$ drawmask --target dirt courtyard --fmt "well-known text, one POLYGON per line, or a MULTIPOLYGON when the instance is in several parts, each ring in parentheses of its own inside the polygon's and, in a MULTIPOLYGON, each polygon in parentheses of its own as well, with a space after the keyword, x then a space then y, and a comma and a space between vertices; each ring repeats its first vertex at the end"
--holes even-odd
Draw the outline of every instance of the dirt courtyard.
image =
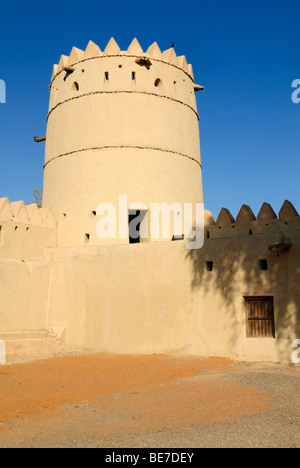
POLYGON ((300 383, 300 366, 265 363, 257 364, 240 363, 220 358, 181 357, 161 355, 138 355, 126 356, 102 354, 87 354, 52 358, 4 366, 0 366, 0 448, 98 447, 109 448, 160 448, 257 447, 300 447, 299 419, 300 383))

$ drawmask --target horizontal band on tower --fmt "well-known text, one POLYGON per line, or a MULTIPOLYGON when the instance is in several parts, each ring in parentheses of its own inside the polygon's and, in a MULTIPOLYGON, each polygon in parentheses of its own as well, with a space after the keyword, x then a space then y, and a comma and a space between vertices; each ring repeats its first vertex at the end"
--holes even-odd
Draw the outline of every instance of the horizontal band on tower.
POLYGON ((179 156, 187 158, 199 165, 199 166, 202 170, 202 166, 200 162, 190 156, 186 155, 182 153, 160 148, 151 147, 131 146, 121 145, 117 146, 113 146, 109 145, 110 146, 107 146, 87 148, 76 150, 58 155, 46 162, 43 168, 45 169, 49 163, 56 160, 57 159, 77 153, 81 153, 81 152, 98 150, 113 149, 130 149, 149 150, 165 152, 173 154, 179 156))
POLYGON ((197 117, 198 120, 200 120, 199 114, 197 112, 193 107, 188 104, 183 102, 183 101, 175 99, 171 97, 150 92, 133 91, 125 90, 117 90, 113 91, 96 91, 72 97, 72 98, 65 100, 59 103, 50 110, 47 117, 47 123, 50 116, 55 109, 64 104, 74 100, 93 95, 100 94, 115 94, 119 93, 128 94, 142 94, 168 99, 175 102, 179 103, 187 107, 193 111, 197 117))

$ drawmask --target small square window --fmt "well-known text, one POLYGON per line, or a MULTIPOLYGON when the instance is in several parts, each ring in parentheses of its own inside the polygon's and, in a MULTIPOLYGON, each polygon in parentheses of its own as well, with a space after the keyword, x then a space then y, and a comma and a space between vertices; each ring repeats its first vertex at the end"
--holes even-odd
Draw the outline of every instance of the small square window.
POLYGON ((184 236, 183 234, 181 235, 173 235, 172 237, 172 241, 180 240, 184 240, 184 236))
POLYGON ((207 261, 206 264, 206 270, 210 272, 213 271, 213 267, 214 267, 213 261, 207 261))
POLYGON ((268 269, 268 263, 266 259, 260 259, 259 262, 259 269, 262 271, 267 271, 268 269))

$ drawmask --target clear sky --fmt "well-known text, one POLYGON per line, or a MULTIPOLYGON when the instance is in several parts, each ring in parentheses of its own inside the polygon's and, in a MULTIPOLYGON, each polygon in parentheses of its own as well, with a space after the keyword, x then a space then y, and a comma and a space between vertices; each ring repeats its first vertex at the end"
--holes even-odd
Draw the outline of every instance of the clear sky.
POLYGON ((43 182, 44 143, 35 143, 32 137, 45 135, 49 95, 48 89, 54 63, 58 63, 61 54, 69 55, 73 45, 84 50, 90 38, 103 50, 112 35, 125 51, 135 36, 145 51, 155 40, 162 50, 168 49, 174 41, 177 55, 184 55, 193 66, 196 83, 204 86, 206 91, 197 93, 203 172, 205 206, 216 218, 223 205, 236 216, 242 204, 250 204, 256 216, 263 202, 270 202, 277 214, 285 199, 289 199, 300 211, 300 105, 291 101, 293 79, 300 79, 300 0, 214 0, 145 2, 141 1, 60 1, 54 0, 50 2, 9 0, 1 3, 0 52, 0 79, 5 80, 7 89, 6 104, 0 104, 0 198, 7 196, 11 201, 24 200, 26 204, 32 201, 32 186, 41 187, 43 182))

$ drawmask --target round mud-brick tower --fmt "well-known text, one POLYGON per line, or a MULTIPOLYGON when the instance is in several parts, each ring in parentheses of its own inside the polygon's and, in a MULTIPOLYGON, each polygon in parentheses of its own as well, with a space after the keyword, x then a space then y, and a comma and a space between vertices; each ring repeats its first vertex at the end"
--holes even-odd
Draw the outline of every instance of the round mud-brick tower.
MULTIPOLYGON (((50 88, 50 103, 47 125, 43 205, 51 207, 58 224, 58 246, 93 245, 112 243, 129 243, 129 237, 119 236, 119 195, 127 195, 127 210, 134 204, 142 204, 150 208, 152 203, 194 203, 203 202, 198 121, 195 92, 203 87, 195 85, 191 64, 187 64, 185 56, 178 57, 172 48, 162 53, 156 43, 152 44, 145 54, 135 38, 127 50, 122 52, 112 37, 103 53, 92 41, 85 51, 73 48, 69 57, 62 55, 59 65, 55 65, 50 88), (101 239, 95 230, 99 221, 97 207, 102 203, 112 203, 116 208, 116 238, 101 239)), ((149 240, 151 240, 151 230, 149 226, 149 240)))

